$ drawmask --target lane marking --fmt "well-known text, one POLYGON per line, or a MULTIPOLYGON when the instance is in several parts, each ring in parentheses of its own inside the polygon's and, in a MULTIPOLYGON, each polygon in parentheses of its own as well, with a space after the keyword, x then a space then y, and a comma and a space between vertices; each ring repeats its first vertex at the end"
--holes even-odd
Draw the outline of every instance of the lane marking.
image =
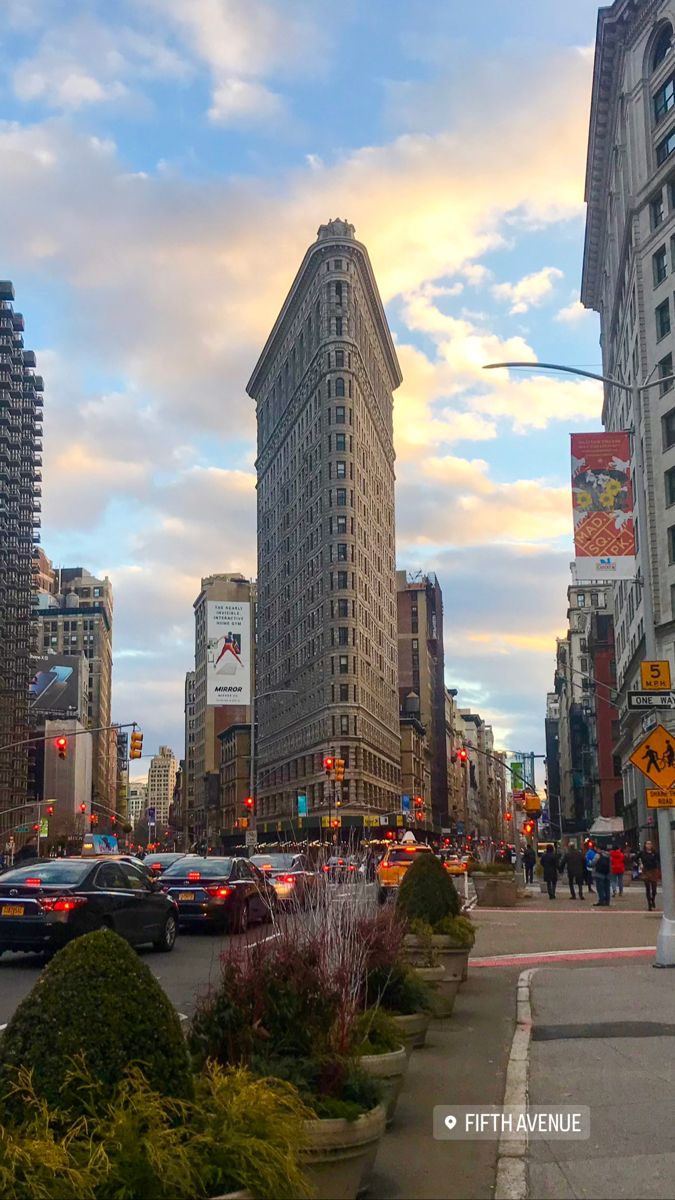
POLYGON ((470 966, 481 968, 518 966, 530 963, 542 965, 548 962, 585 961, 590 959, 644 957, 654 957, 656 947, 619 947, 529 952, 508 955, 490 956, 478 958, 470 957, 470 966))
POLYGON ((281 932, 276 932, 264 938, 259 938, 254 941, 246 943, 246 949, 251 950, 254 946, 265 943, 271 940, 274 940, 281 936, 281 932))
MULTIPOLYGON (((517 1000, 516 1021, 507 1067, 503 1105, 511 1105, 526 1108, 528 1101, 529 1069, 529 1054, 532 1026, 532 1015, 530 997, 531 980, 537 968, 522 971, 518 978, 516 996, 517 1000)), ((527 1136, 521 1139, 501 1138, 498 1147, 494 1200, 526 1200, 528 1192, 527 1165, 527 1136)))

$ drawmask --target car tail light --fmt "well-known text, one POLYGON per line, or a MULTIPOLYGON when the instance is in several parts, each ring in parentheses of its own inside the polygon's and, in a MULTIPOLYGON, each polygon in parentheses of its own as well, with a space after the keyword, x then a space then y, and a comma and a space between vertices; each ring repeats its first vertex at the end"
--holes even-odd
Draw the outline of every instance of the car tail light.
POLYGON ((34 878, 28 878, 24 881, 26 886, 35 887, 40 887, 42 882, 41 878, 36 877, 34 878))
POLYGON ((279 882, 284 884, 293 885, 295 882, 295 876, 286 874, 282 874, 275 877, 275 882, 279 882))
POLYGON ((348 870, 353 871, 356 869, 354 865, 353 864, 349 864, 348 866, 348 870))
POLYGON ((218 898, 225 898, 232 893, 232 889, 226 886, 222 886, 210 886, 205 888, 208 895, 218 898))
POLYGON ((187 877, 190 880, 199 880, 201 877, 201 873, 196 871, 189 871, 187 877))
POLYGON ((323 869, 324 872, 329 872, 330 870, 330 866, 326 864, 324 864, 322 869, 323 869))
POLYGON ((153 863, 151 864, 150 865, 150 869, 154 871, 161 871, 161 864, 159 863, 153 863))
POLYGON ((76 897, 45 897, 41 898, 40 903, 41 907, 47 911, 62 912, 70 911, 83 906, 87 903, 87 897, 74 896, 76 897))

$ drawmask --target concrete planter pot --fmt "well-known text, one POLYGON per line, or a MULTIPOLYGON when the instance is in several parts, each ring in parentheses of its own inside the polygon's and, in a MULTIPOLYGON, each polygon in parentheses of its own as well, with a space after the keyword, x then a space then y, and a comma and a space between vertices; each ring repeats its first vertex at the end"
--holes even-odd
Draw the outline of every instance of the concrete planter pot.
POLYGON ((408 1052, 402 1044, 400 1049, 387 1053, 372 1055, 362 1055, 359 1059, 360 1064, 367 1074, 379 1080, 383 1090, 383 1101, 386 1111, 386 1125, 391 1124, 408 1065, 408 1052))
POLYGON ((460 979, 446 978, 444 966, 432 967, 415 966, 416 972, 429 987, 430 991, 430 999, 432 1015, 438 1018, 446 1018, 452 1014, 456 997, 460 984, 460 979))
POLYGON ((420 1011, 410 1014, 390 1014, 398 1027, 405 1049, 408 1054, 414 1049, 424 1047, 426 1035, 430 1020, 430 1013, 420 1011))
MULTIPOLYGON (((431 938, 431 949, 442 965, 448 978, 457 978, 462 982, 468 978, 468 961, 472 947, 459 944, 447 935, 434 934, 431 938)), ((417 965, 422 964, 429 944, 413 934, 406 934, 404 938, 404 950, 409 961, 417 965)))
POLYGON ((476 890, 478 907, 514 907, 517 899, 517 883, 514 874, 498 875, 473 873, 472 878, 476 890))
POLYGON ((365 1188, 374 1163, 378 1147, 386 1127, 386 1113, 384 1105, 380 1105, 351 1122, 344 1119, 317 1119, 304 1122, 309 1144, 301 1153, 301 1165, 317 1200, 356 1200, 357 1195, 365 1188))

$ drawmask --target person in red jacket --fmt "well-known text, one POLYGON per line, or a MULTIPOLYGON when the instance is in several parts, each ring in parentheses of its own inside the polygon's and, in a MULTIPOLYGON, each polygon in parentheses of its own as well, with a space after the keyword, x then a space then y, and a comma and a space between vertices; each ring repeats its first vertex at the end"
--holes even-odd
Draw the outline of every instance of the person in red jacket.
POLYGON ((616 897, 617 893, 621 896, 623 895, 625 865, 625 856, 624 851, 620 848, 613 848, 610 852, 611 885, 612 895, 616 897))

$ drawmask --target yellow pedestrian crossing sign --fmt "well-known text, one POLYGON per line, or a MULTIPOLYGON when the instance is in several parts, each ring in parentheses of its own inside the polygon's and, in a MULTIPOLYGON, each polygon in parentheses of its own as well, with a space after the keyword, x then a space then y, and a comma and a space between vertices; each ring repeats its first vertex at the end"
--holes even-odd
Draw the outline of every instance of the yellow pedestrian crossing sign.
POLYGON ((658 724, 643 740, 631 754, 630 761, 656 786, 667 789, 675 787, 675 737, 663 725, 658 724))

